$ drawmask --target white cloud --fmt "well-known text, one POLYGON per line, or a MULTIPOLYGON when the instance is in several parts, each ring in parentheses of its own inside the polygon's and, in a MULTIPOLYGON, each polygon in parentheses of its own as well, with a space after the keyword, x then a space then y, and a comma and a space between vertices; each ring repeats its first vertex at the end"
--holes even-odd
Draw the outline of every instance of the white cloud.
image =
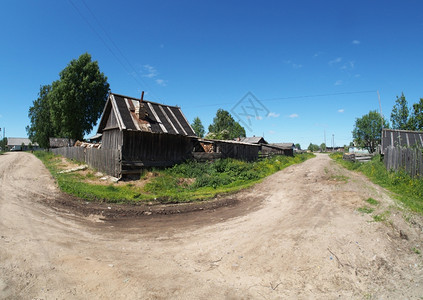
POLYGON ((339 114, 340 113, 342 113, 346 110, 342 109, 338 109, 339 114))
POLYGON ((167 81, 166 81, 162 79, 156 79, 155 81, 158 85, 162 86, 166 86, 167 85, 167 81))
POLYGON ((257 115, 256 118, 256 120, 261 120, 264 118, 261 116, 257 115))
POLYGON ((343 81, 342 80, 338 80, 333 84, 336 86, 342 85, 343 81))
POLYGON ((280 116, 281 115, 274 112, 270 112, 270 114, 269 112, 267 116, 269 117, 273 117, 276 118, 280 116))
POLYGON ((298 114, 294 113, 290 115, 289 114, 289 118, 297 118, 300 116, 298 114))
POLYGON ((359 45, 361 42, 358 40, 354 40, 353 39, 352 44, 357 45, 359 45))
POLYGON ((339 63, 342 61, 342 57, 338 57, 334 59, 330 61, 329 60, 329 65, 331 65, 339 63))
POLYGON ((298 64, 291 61, 291 60, 288 60, 284 61, 284 63, 289 65, 294 69, 299 69, 303 67, 303 65, 302 64, 298 64))
POLYGON ((157 76, 158 74, 157 70, 152 66, 147 64, 148 65, 144 65, 143 68, 146 73, 146 74, 143 75, 143 77, 152 78, 157 76))
POLYGON ((269 130, 268 133, 272 135, 276 133, 275 131, 271 130, 269 130))
POLYGON ((356 78, 358 78, 362 75, 358 74, 355 74, 354 77, 356 78))

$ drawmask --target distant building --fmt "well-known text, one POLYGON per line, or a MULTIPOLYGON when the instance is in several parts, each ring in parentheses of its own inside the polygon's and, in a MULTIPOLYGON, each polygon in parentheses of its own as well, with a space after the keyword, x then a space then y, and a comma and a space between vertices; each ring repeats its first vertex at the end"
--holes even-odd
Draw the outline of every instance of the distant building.
POLYGON ((268 142, 262 137, 258 137, 255 136, 251 137, 245 137, 240 139, 239 141, 244 143, 255 144, 268 144, 268 142))
POLYGON ((32 143, 30 139, 28 138, 16 138, 10 137, 12 138, 7 138, 7 148, 11 151, 26 151, 31 149, 35 150, 40 149, 39 145, 36 143, 32 143))

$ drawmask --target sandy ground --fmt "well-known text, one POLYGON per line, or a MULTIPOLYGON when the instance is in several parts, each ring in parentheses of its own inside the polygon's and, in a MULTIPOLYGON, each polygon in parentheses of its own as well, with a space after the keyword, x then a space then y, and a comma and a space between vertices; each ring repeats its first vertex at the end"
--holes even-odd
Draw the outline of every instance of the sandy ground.
POLYGON ((299 165, 295 165, 273 175, 254 187, 230 197, 232 205, 172 215, 143 215, 136 217, 108 217, 83 213, 71 206, 55 205, 69 200, 59 192, 52 178, 39 160, 27 153, 10 153, 0 156, 0 299, 170 299, 324 299, 345 298, 368 299, 420 299, 423 295, 423 257, 414 250, 422 248, 422 219, 397 209, 388 193, 362 176, 339 167, 326 155, 320 155, 299 165), (364 214, 357 211, 370 196, 381 202, 375 213, 391 212, 386 222, 373 222, 372 214, 364 214))

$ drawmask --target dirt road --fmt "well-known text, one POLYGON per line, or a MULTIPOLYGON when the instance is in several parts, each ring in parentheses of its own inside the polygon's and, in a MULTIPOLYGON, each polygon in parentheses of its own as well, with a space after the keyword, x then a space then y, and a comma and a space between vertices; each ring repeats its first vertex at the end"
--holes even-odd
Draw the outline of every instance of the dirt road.
POLYGON ((136 218, 111 219, 96 215, 86 215, 57 204, 65 198, 57 189, 50 175, 39 160, 27 153, 10 153, 0 156, 0 299, 262 299, 309 298, 420 299, 423 294, 423 258, 417 252, 423 248, 422 218, 405 215, 394 207, 394 202, 385 191, 362 176, 339 167, 326 155, 320 155, 299 165, 295 165, 269 177, 263 182, 234 196, 239 203, 231 206, 169 216, 143 215, 136 218), (372 215, 358 212, 357 208, 364 206, 369 196, 381 202, 373 214, 391 211, 385 222, 373 222, 372 215))

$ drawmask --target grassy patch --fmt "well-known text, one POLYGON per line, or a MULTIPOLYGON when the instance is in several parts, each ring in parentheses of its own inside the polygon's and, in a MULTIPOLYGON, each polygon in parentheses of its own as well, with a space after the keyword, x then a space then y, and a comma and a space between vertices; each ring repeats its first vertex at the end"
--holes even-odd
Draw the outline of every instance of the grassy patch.
POLYGON ((201 163, 190 161, 170 168, 150 170, 141 174, 140 180, 146 180, 148 174, 154 174, 141 188, 131 183, 123 185, 112 184, 108 185, 99 185, 86 183, 85 179, 91 179, 95 176, 91 173, 83 175, 76 173, 59 174, 61 161, 60 157, 48 152, 38 151, 34 153, 46 166, 56 180, 62 191, 81 198, 93 201, 98 201, 135 203, 142 202, 177 203, 197 201, 212 198, 219 194, 232 193, 251 186, 268 176, 293 164, 300 163, 315 156, 307 153, 294 156, 296 157, 279 156, 263 159, 253 162, 247 162, 231 159, 223 159, 210 163, 201 163))
POLYGON ((389 211, 385 211, 384 213, 373 215, 373 220, 376 222, 380 222, 387 221, 385 220, 389 217, 390 213, 389 211))
POLYGON ((370 198, 367 199, 366 202, 374 206, 377 206, 379 203, 380 202, 376 200, 370 197, 370 198))
POLYGON ((333 180, 346 183, 348 182, 349 177, 348 177, 344 175, 332 175, 330 178, 333 180))
POLYGON ((361 207, 356 210, 362 213, 369 214, 373 212, 374 210, 374 208, 369 207, 366 206, 362 207, 361 207))
POLYGON ((342 154, 335 153, 330 155, 333 159, 346 168, 350 170, 355 170, 360 172, 367 176, 371 181, 393 192, 395 197, 404 204, 404 206, 423 215, 423 178, 412 178, 404 172, 395 172, 387 171, 379 155, 375 156, 370 162, 364 163, 346 161, 342 159, 342 154))

